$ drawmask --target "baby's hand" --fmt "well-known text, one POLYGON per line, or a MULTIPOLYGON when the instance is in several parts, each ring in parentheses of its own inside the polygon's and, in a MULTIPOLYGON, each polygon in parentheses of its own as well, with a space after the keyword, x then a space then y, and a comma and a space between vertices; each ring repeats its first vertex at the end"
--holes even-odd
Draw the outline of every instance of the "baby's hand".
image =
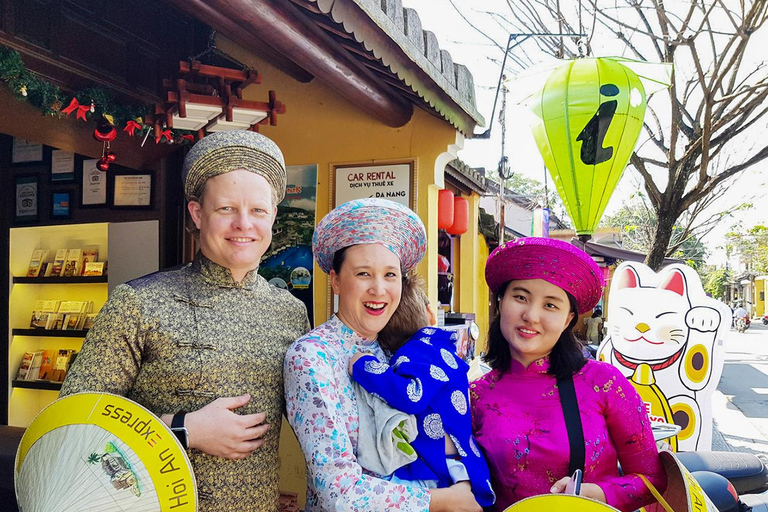
POLYGON ((360 351, 362 352, 358 352, 352 356, 349 361, 348 368, 348 372, 351 377, 353 374, 353 366, 356 361, 362 357, 366 355, 373 355, 369 353, 360 351))

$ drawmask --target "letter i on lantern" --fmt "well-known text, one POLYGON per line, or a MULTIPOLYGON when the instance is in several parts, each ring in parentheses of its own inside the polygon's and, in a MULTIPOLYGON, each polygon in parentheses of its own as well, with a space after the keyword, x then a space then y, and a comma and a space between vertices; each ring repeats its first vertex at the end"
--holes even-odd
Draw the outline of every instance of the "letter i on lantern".
MULTIPOLYGON (((531 104, 536 118, 531 129, 540 152, 579 235, 592 235, 633 152, 641 131, 646 107, 646 90, 639 76, 631 68, 633 64, 644 66, 644 70, 671 74, 671 67, 665 64, 635 63, 627 60, 607 58, 581 58, 564 63, 553 70, 531 104)), ((654 77, 654 84, 667 87, 670 83, 658 80, 654 77)))

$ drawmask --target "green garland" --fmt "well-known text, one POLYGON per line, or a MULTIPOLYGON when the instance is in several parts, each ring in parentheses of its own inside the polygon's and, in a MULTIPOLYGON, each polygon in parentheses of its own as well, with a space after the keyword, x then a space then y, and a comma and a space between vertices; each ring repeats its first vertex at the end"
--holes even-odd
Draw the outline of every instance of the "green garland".
MULTIPOLYGON (((64 94, 60 88, 27 70, 19 52, 7 47, 0 45, 0 82, 4 83, 15 95, 19 100, 26 101, 47 116, 62 115, 61 109, 72 103, 72 97, 81 105, 93 106, 93 112, 90 108, 84 112, 86 119, 97 122, 107 119, 116 127, 124 127, 130 120, 142 125, 143 116, 152 111, 152 106, 148 104, 126 103, 117 102, 109 90, 97 87, 87 88, 76 92, 72 95, 64 94)), ((185 130, 173 130, 179 134, 196 134, 196 132, 185 130)), ((141 135, 152 129, 149 125, 143 125, 141 135)), ((182 137, 181 141, 188 144, 189 140, 182 137)), ((164 142, 170 142, 164 138, 164 142)))

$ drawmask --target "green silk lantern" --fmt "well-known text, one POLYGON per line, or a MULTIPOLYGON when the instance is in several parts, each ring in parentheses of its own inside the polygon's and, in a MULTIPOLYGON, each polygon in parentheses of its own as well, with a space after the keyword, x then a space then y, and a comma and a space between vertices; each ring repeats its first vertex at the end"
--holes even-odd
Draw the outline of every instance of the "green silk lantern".
POLYGON ((582 58, 565 63, 554 68, 531 106, 536 116, 532 128, 535 140, 560 196, 575 226, 578 235, 592 235, 631 156, 641 131, 646 105, 646 91, 637 74, 619 59, 603 58, 582 58))

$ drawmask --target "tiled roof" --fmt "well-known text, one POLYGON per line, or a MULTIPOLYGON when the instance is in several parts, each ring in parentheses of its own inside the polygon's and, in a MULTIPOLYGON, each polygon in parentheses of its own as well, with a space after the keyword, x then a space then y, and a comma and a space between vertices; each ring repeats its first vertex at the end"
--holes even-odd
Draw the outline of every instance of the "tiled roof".
POLYGON ((423 30, 418 13, 412 8, 403 8, 401 0, 300 0, 312 3, 323 13, 329 16, 368 51, 430 107, 467 136, 471 136, 474 125, 484 125, 484 120, 476 108, 474 84, 472 74, 465 65, 454 63, 450 53, 440 48, 437 38, 433 32, 423 30), (369 20, 377 26, 379 31, 371 30, 369 20), (360 15, 360 10, 367 15, 368 20, 363 19, 360 15))

